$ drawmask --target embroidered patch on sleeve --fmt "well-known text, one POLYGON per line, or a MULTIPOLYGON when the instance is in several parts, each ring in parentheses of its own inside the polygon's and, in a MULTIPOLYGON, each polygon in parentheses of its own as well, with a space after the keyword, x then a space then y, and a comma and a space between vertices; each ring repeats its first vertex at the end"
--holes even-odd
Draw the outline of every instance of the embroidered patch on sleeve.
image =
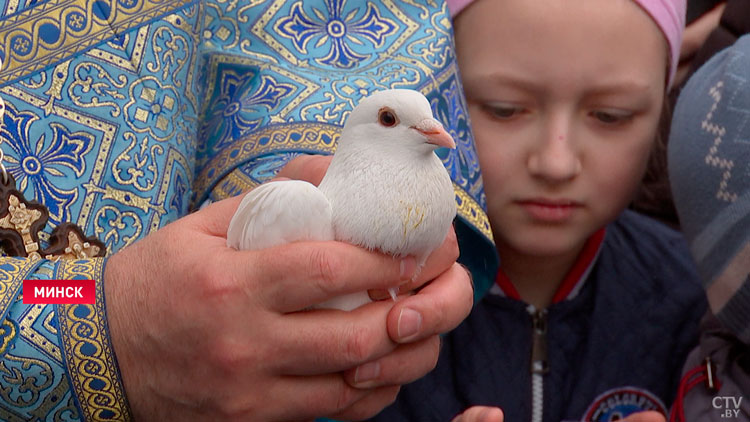
POLYGON ((666 408, 662 401, 654 394, 644 389, 634 387, 626 386, 612 389, 605 392, 598 396, 589 407, 581 420, 587 422, 607 422, 621 420, 633 413, 644 411, 658 411, 664 415, 668 414, 666 408))

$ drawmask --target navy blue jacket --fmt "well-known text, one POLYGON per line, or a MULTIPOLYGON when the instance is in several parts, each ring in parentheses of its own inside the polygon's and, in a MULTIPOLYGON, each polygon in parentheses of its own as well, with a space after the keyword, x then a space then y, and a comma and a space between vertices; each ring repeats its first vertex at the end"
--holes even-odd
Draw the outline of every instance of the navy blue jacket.
MULTIPOLYGON (((549 305, 547 319, 548 372, 543 377, 543 421, 555 422, 574 420, 598 421, 625 415, 635 410, 662 409, 669 406, 676 392, 684 359, 697 341, 698 323, 706 308, 705 297, 685 243, 678 233, 646 217, 627 211, 608 227, 597 258, 582 286, 574 297, 549 305)), ((450 421, 452 417, 473 405, 501 406, 508 422, 531 421, 531 380, 532 318, 523 302, 491 293, 475 305, 468 319, 445 337, 436 369, 418 381, 403 387, 397 401, 373 419, 377 421, 450 421)))

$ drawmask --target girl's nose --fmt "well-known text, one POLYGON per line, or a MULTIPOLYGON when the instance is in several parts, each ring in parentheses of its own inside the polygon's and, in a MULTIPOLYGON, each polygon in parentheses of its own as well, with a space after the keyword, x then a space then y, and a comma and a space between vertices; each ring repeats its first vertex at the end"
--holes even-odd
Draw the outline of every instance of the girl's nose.
POLYGON ((568 181, 576 177, 581 171, 581 165, 580 154, 571 135, 571 125, 569 119, 560 119, 541 132, 538 140, 528 159, 528 168, 532 176, 542 179, 548 183, 559 183, 568 181))

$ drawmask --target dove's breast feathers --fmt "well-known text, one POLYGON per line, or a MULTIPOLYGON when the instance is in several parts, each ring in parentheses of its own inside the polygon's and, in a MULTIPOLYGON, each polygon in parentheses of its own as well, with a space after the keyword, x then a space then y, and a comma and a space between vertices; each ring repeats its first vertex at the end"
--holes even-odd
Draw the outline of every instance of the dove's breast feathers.
POLYGON ((431 153, 428 159, 417 159, 409 155, 384 157, 380 160, 369 155, 367 165, 356 165, 346 160, 360 160, 363 156, 345 154, 336 155, 327 173, 320 185, 320 189, 330 201, 333 212, 332 219, 335 239, 359 245, 369 249, 377 249, 396 256, 414 255, 421 264, 429 253, 442 243, 456 214, 455 196, 451 179, 438 157, 431 153))
POLYGON ((318 188, 308 182, 300 181, 277 181, 260 185, 244 197, 230 223, 227 242, 229 246, 242 250, 257 250, 298 241, 325 241, 334 239, 331 204, 318 188))

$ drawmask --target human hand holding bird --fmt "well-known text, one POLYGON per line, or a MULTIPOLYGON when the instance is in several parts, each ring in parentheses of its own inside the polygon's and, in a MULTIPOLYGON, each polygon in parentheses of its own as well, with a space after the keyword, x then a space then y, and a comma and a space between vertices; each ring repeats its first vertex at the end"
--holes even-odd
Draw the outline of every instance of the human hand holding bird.
MULTIPOLYGON (((319 187, 303 181, 274 181, 261 186, 246 194, 231 221, 227 235, 227 245, 242 250, 261 249, 298 241, 344 241, 371 250, 378 250, 396 257, 414 256, 419 270, 427 258, 445 239, 456 213, 453 185, 447 172, 434 150, 439 147, 456 148, 453 139, 433 117, 429 102, 420 92, 409 90, 384 90, 367 97, 356 106, 347 120, 330 166, 319 187)), ((366 291, 329 300, 315 307, 350 310, 371 301, 366 291)))

